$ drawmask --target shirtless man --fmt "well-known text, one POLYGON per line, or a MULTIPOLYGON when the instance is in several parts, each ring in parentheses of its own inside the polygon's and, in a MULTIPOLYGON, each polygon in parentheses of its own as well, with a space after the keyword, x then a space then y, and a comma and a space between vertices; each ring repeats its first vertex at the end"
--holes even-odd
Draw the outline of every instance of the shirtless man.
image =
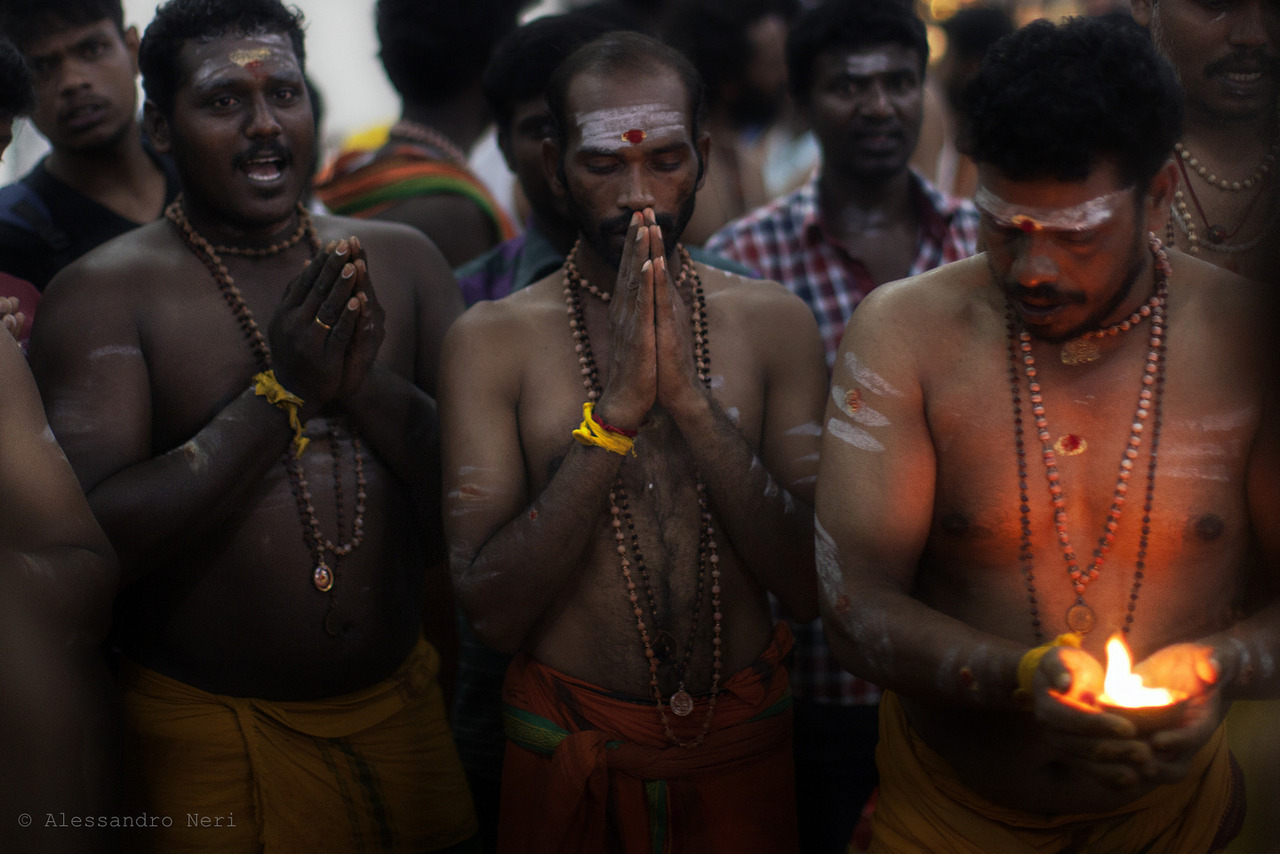
POLYGON ((1132 0, 1133 18, 1148 29, 1159 51, 1172 63, 1184 93, 1185 123, 1177 148, 1181 184, 1173 199, 1166 240, 1203 259, 1254 278, 1274 273, 1275 255, 1271 241, 1280 211, 1280 195, 1276 172, 1280 146, 1277 100, 1280 95, 1280 11, 1272 0, 1239 0, 1217 4, 1204 0, 1132 0))
POLYGON ((504 762, 500 851, 645 851, 664 833, 708 851, 794 851, 796 844, 785 655, 790 633, 772 626, 766 592, 772 591, 802 614, 814 612, 810 496, 825 380, 821 346, 808 308, 776 284, 751 281, 684 260, 677 241, 690 214, 708 142, 698 130, 698 75, 681 55, 644 35, 613 33, 580 48, 554 73, 547 95, 557 134, 545 144, 547 170, 579 224, 581 239, 562 270, 502 300, 475 305, 451 329, 443 356, 441 394, 448 541, 458 597, 480 639, 501 652, 518 652, 504 688, 509 746, 504 762))
POLYGON ((1172 249, 1165 256, 1148 232, 1162 233, 1177 174, 1171 155, 1180 117, 1176 80, 1140 33, 1097 18, 1057 26, 1041 20, 996 44, 972 92, 965 149, 978 163, 984 254, 875 291, 856 311, 841 345, 825 425, 816 506, 820 602, 833 647, 850 670, 887 688, 881 714, 880 797, 873 820, 873 851, 1217 851, 1238 831, 1237 784, 1220 725, 1231 698, 1279 692, 1280 622, 1259 581, 1273 584, 1279 544, 1274 368, 1255 321, 1268 307, 1262 287, 1172 249), (1150 733, 1099 707, 1105 643, 1113 633, 1122 633, 1148 679, 1190 694, 1176 716, 1150 733))
MULTIPOLYGON (((0 850, 55 853, 109 850, 109 827, 46 828, 49 815, 95 816, 111 810, 118 730, 110 680, 101 647, 109 626, 110 605, 119 577, 114 553, 85 500, 70 465, 50 435, 39 394, 17 341, 25 322, 17 298, 0 296, 0 527, 0 576, 6 589, 0 603, 0 697, 0 756, 4 756, 0 785, 0 850)), ((0 39, 0 153, 7 147, 15 114, 27 111, 33 97, 30 74, 14 46, 0 39)))
POLYGON ((179 169, 185 195, 161 220, 107 243, 61 273, 46 293, 32 343, 32 361, 54 427, 104 528, 120 553, 124 578, 115 614, 127 724, 138 766, 130 781, 131 806, 154 815, 219 817, 213 828, 183 821, 144 830, 133 844, 144 850, 356 850, 375 843, 403 851, 446 849, 471 837, 476 826, 435 678, 437 654, 420 636, 426 542, 439 492, 434 394, 437 356, 445 329, 461 308, 457 289, 442 256, 420 234, 403 226, 307 216, 297 203, 309 177, 314 129, 304 81, 301 21, 276 0, 173 0, 159 9, 141 44, 148 133, 179 169))

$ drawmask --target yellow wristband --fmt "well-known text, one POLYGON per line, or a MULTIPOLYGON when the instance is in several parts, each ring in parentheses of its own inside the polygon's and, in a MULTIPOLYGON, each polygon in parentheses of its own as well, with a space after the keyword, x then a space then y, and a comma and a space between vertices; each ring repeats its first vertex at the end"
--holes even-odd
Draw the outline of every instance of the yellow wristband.
POLYGON ((625 456, 629 452, 635 457, 634 440, 624 435, 606 430, 593 418, 594 403, 586 401, 583 405, 583 420, 580 425, 572 434, 575 439, 583 445, 600 447, 617 454, 625 456))
POLYGON ((1035 674, 1043 657, 1054 647, 1066 646, 1081 648, 1082 637, 1075 633, 1066 633, 1058 636, 1051 642, 1030 649, 1020 660, 1017 671, 1018 688, 1014 692, 1013 697, 1021 704, 1030 703, 1035 674))
POLYGON ((310 441, 303 433, 303 425, 297 413, 304 403, 303 399, 289 392, 279 383, 271 369, 257 374, 253 377, 255 394, 266 397, 268 402, 288 413, 290 427, 294 430, 293 446, 296 457, 300 457, 310 441))

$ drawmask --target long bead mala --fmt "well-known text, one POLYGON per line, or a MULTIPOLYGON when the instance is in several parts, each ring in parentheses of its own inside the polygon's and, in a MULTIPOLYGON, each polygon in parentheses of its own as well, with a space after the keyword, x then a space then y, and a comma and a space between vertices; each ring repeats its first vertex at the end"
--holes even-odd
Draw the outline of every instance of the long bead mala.
POLYGON ((1019 356, 1026 376, 1028 395, 1039 438, 1054 515, 1055 529, 1077 600, 1066 611, 1066 623, 1072 631, 1082 635, 1094 628, 1096 616, 1083 597, 1088 584, 1097 578, 1116 535, 1135 459, 1138 455, 1147 420, 1151 418, 1150 447, 1143 512, 1134 577, 1122 629, 1126 634, 1131 626, 1144 573, 1153 504, 1164 382, 1165 316, 1170 265, 1159 240, 1151 234, 1151 249, 1155 257, 1156 291, 1148 353, 1144 365, 1142 385, 1127 445, 1122 455, 1117 481, 1104 529, 1087 568, 1080 567, 1067 530, 1066 505, 1031 346, 1031 334, 1019 329, 1012 304, 1006 307, 1009 363, 1019 484, 1020 532, 1019 558, 1030 604, 1032 629, 1038 644, 1044 641, 1035 585, 1031 539, 1030 513, 1019 356))
MULTIPOLYGON (((722 674, 722 648, 721 575, 713 524, 705 484, 696 476, 701 529, 694 612, 682 655, 664 642, 662 650, 656 649, 646 623, 646 604, 650 622, 659 634, 657 606, 630 510, 629 496, 619 475, 610 493, 611 521, 622 574, 649 669, 651 686, 664 734, 674 747, 693 748, 699 746, 711 730, 722 674), (684 674, 690 660, 703 605, 705 580, 710 575, 713 619, 713 670, 706 713, 700 734, 690 741, 681 741, 674 732, 666 713, 667 705, 679 717, 690 715, 695 703, 684 687, 684 674), (659 660, 676 657, 677 691, 665 702, 658 681, 659 660), (640 574, 639 585, 632 575, 632 561, 640 574)), ((578 271, 576 262, 578 249, 576 244, 564 263, 566 307, 588 399, 598 400, 601 393, 599 374, 590 343, 580 292, 584 290, 607 303, 610 295, 591 285, 578 271)), ((697 372, 702 383, 710 389, 710 359, 705 294, 691 258, 683 247, 678 247, 681 259, 681 273, 675 283, 677 288, 689 281, 693 300, 691 316, 697 372)))
MULTIPOLYGON (((338 561, 359 546, 363 539, 367 489, 361 439, 353 431, 351 441, 356 483, 355 512, 350 540, 336 544, 323 535, 301 462, 286 450, 283 459, 303 529, 304 540, 315 561, 311 581, 318 591, 329 594, 329 608, 324 621, 325 631, 332 636, 340 634, 343 627, 334 623, 336 596, 334 589, 338 561), (333 566, 329 567, 326 552, 333 555, 333 566)), ((216 247, 196 231, 184 212, 183 199, 181 195, 165 209, 165 215, 177 228, 186 246, 209 270, 236 319, 261 370, 270 369, 272 360, 269 345, 220 254, 236 254, 258 258, 279 254, 297 244, 305 235, 313 255, 320 251, 320 244, 311 219, 305 208, 298 204, 299 229, 284 240, 264 249, 235 249, 228 253, 226 247, 216 247)), ((333 460, 333 472, 338 532, 340 537, 345 515, 340 461, 337 448, 338 430, 330 424, 330 444, 333 460)))

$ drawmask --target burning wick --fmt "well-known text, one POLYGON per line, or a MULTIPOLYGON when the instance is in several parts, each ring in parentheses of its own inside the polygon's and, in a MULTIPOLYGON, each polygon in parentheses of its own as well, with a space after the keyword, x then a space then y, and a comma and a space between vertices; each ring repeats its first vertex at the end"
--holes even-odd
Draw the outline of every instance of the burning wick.
POLYGON ((1119 634, 1111 636, 1106 645, 1107 659, 1103 693, 1098 699, 1101 704, 1119 708, 1143 708, 1168 706, 1185 699, 1186 695, 1181 692, 1176 693, 1164 688, 1147 687, 1140 676, 1132 672, 1132 660, 1129 650, 1119 634))

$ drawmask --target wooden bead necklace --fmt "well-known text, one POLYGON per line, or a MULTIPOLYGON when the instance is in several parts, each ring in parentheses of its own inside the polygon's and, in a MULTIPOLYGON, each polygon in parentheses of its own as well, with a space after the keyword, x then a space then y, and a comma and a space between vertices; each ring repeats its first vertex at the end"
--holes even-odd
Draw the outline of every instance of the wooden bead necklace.
POLYGON ((401 119, 388 130, 388 138, 402 140, 432 149, 435 153, 443 155, 443 160, 459 166, 467 166, 468 158, 465 151, 441 132, 426 125, 407 119, 401 119))
POLYGON ((1135 574, 1122 631, 1129 632, 1144 575, 1152 512, 1164 382, 1167 284, 1170 268, 1166 254, 1157 237, 1150 235, 1151 249, 1155 258, 1156 304, 1151 313, 1152 327, 1139 398, 1104 529, 1088 567, 1081 569, 1069 537, 1066 516, 1066 504, 1031 345, 1031 335, 1019 327, 1012 304, 1006 304, 1009 365, 1018 469, 1021 529, 1019 559, 1030 602, 1033 629, 1037 643, 1044 642, 1033 572, 1027 462, 1025 449, 1019 359, 1023 365, 1031 408, 1040 441, 1056 531, 1077 600, 1066 611, 1066 624, 1074 633, 1085 634, 1095 626, 1097 616, 1083 597, 1088 584, 1097 578, 1114 541, 1129 487, 1129 482, 1149 417, 1152 423, 1143 516, 1135 565, 1135 574))
MULTIPOLYGON (((701 526, 694 612, 682 655, 664 640, 657 649, 646 622, 646 610, 657 635, 671 635, 659 628, 656 603, 629 506, 629 496, 619 475, 610 493, 611 523, 623 578, 649 668, 649 681, 664 734, 673 746, 695 748, 704 741, 712 725, 721 680, 722 650, 721 573, 709 501, 700 475, 695 475, 701 526), (713 670, 706 713, 700 734, 690 741, 681 741, 674 732, 666 713, 667 705, 679 717, 687 717, 694 709, 694 698, 685 690, 684 675, 691 657, 704 598, 704 586, 709 575, 713 624, 713 670), (674 672, 679 686, 667 702, 663 698, 658 679, 659 664, 678 657, 674 672), (639 585, 632 576, 632 561, 640 573, 639 585)), ((570 325, 588 399, 598 400, 601 393, 598 370, 589 339, 580 291, 585 291, 608 303, 607 296, 580 275, 576 262, 579 248, 576 243, 564 262, 564 292, 570 325)), ((678 245, 682 269, 675 287, 690 282, 693 306, 691 315, 698 375, 705 388, 710 388, 710 361, 705 293, 688 251, 678 245)))
POLYGON ((1261 190, 1252 197, 1246 205, 1235 227, 1229 230, 1222 226, 1210 223, 1186 170, 1186 164, 1180 160, 1178 164, 1183 177, 1183 186, 1175 190, 1170 219, 1167 228, 1168 239, 1173 240, 1175 222, 1187 238, 1189 254, 1199 255, 1203 247, 1218 252, 1231 254, 1250 251, 1258 246, 1270 233, 1275 221, 1277 207, 1272 205, 1265 224, 1254 237, 1241 243, 1227 242, 1241 231, 1259 198, 1267 194, 1261 190), (1187 204, 1188 193, 1206 227, 1209 245, 1202 244, 1196 222, 1187 204))
MULTIPOLYGON (((311 578, 313 586, 320 592, 329 594, 329 606, 324 622, 325 632, 336 638, 346 627, 337 621, 335 613, 336 597, 334 590, 338 562, 360 545, 363 539, 367 492, 361 440, 353 430, 351 439, 356 485, 356 500, 351 539, 343 543, 334 543, 321 534, 318 518, 301 462, 288 449, 282 456, 303 529, 304 540, 315 561, 311 578), (325 553, 334 555, 331 567, 325 553)), ((215 247, 195 230, 185 213, 183 198, 180 194, 165 210, 165 216, 177 227, 185 245, 209 270, 232 311, 261 370, 271 369, 270 346, 220 256, 222 247, 215 247)), ((330 446, 332 455, 337 527, 340 537, 345 515, 337 428, 330 423, 330 446)), ((299 205, 300 228, 314 256, 322 248, 310 217, 299 205)), ((300 241, 292 237, 266 250, 254 250, 257 254, 251 257, 263 257, 285 251, 300 241)))
POLYGON ((1078 365, 1090 363, 1100 358, 1101 352, 1096 342, 1107 337, 1113 337, 1132 328, 1151 315, 1159 300, 1157 293, 1126 318, 1102 329, 1088 331, 1079 336, 1064 343, 1060 352, 1060 362, 1069 365, 1078 365))

